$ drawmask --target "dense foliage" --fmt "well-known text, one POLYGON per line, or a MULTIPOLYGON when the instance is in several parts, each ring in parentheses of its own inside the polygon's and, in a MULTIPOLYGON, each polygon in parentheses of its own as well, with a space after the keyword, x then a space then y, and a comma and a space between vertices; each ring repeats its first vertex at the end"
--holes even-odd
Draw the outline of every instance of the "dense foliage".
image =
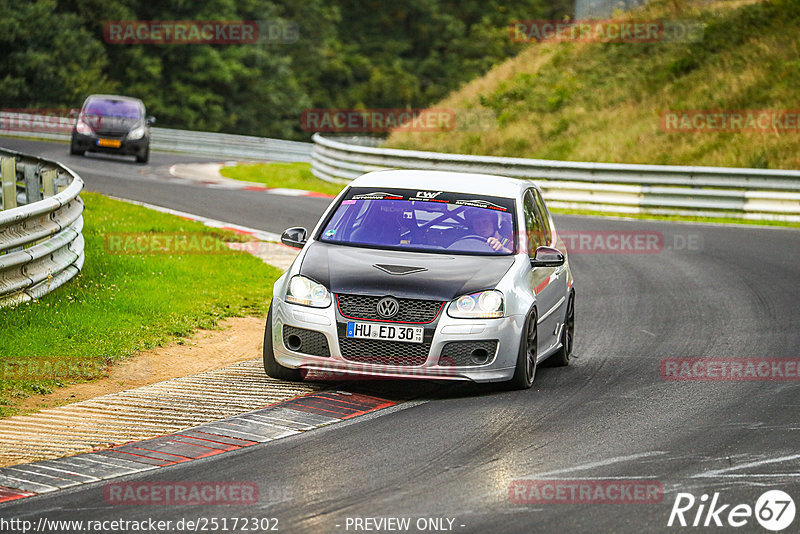
POLYGON ((508 40, 509 21, 566 15, 569 4, 561 0, 408 0, 400 3, 381 0, 210 0, 206 2, 123 0, 35 0, 27 2, 0 0, 0 108, 78 107, 87 94, 100 92, 119 93, 142 98, 162 126, 291 138, 308 136, 300 127, 299 115, 305 108, 352 107, 425 107, 517 52, 519 47, 508 40), (254 44, 115 44, 104 41, 105 22, 132 20, 252 20, 295 25, 297 38, 294 42, 261 42, 254 44))

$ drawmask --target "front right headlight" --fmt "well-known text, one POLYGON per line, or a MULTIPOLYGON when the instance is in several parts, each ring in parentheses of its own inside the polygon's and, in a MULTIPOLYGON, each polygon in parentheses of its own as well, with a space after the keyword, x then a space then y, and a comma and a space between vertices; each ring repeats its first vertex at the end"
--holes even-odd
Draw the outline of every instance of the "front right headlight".
POLYGON ((332 301, 330 293, 325 286, 301 275, 295 275, 289 282, 285 300, 290 303, 313 307, 322 308, 328 307, 332 301))
POLYGON ((136 140, 140 139, 144 136, 145 132, 144 126, 138 126, 130 131, 127 137, 130 140, 136 140))
POLYGON ((489 290, 462 296, 451 302, 448 308, 448 315, 455 318, 496 318, 504 316, 504 298, 502 293, 496 290, 489 290))

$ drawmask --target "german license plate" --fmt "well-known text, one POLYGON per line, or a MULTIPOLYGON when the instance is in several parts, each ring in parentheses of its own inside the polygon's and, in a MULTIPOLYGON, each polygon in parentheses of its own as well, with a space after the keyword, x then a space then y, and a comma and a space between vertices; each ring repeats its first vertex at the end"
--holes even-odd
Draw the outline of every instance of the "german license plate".
POLYGON ((389 324, 354 322, 347 322, 347 331, 346 336, 350 338, 355 338, 397 341, 415 343, 423 343, 424 328, 408 326, 389 324))
POLYGON ((97 146, 103 147, 120 148, 121 146, 121 140, 106 139, 100 138, 97 141, 97 146))

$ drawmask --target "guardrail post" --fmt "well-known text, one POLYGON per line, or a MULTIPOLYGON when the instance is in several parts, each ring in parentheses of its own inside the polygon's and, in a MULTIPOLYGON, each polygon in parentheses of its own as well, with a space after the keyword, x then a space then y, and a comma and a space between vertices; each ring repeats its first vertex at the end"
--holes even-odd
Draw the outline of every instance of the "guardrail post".
POLYGON ((25 187, 26 199, 26 205, 42 199, 41 186, 41 168, 37 165, 26 164, 24 168, 25 187))
POLYGON ((57 176, 57 169, 50 169, 42 171, 42 177, 44 197, 51 197, 56 194, 55 187, 55 180, 57 176))
POLYGON ((16 159, 13 157, 4 157, 0 159, 0 182, 2 185, 2 209, 5 210, 17 207, 16 188, 16 159))

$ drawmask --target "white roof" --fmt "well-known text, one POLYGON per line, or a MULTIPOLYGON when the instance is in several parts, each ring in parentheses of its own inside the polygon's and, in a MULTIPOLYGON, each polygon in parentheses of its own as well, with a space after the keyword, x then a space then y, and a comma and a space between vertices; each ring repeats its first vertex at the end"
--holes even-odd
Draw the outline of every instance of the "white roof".
POLYGON ((468 193, 517 199, 525 189, 535 186, 532 181, 485 174, 421 170, 385 170, 371 172, 361 176, 352 181, 349 185, 356 187, 398 188, 468 193))

